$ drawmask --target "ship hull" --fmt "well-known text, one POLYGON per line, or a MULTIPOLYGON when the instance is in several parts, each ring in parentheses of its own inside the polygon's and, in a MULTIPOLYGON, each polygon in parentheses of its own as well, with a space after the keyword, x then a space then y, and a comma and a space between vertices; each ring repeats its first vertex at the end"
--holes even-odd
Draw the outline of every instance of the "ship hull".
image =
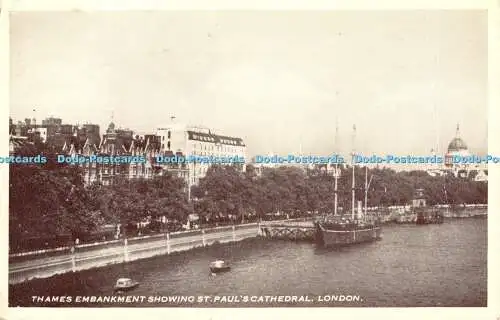
POLYGON ((381 235, 382 231, 380 226, 369 227, 364 229, 352 230, 331 230, 323 228, 321 225, 317 225, 317 243, 325 247, 337 247, 369 242, 373 242, 381 239, 381 235))

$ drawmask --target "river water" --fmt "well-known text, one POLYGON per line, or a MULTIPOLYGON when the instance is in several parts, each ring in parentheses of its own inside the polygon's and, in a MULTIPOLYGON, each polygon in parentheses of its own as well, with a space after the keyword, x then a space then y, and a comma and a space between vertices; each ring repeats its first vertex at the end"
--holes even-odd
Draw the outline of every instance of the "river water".
POLYGON ((469 219, 446 220, 444 224, 422 226, 406 225, 384 226, 382 241, 334 250, 319 249, 311 243, 261 239, 251 239, 236 243, 220 245, 185 252, 70 274, 60 275, 47 279, 40 279, 9 287, 9 306, 57 306, 128 307, 132 306, 151 307, 193 306, 200 307, 276 307, 294 306, 339 307, 444 307, 448 306, 485 307, 487 299, 487 218, 469 219), (118 277, 127 277, 140 281, 140 286, 127 294, 131 302, 75 302, 83 296, 118 298, 111 290, 118 277), (208 263, 216 258, 222 258, 231 262, 232 271, 212 277, 208 271, 208 263), (42 302, 47 296, 60 301, 50 303, 42 302), (201 296, 207 296, 208 302, 198 302, 201 296), (289 301, 291 297, 276 297, 280 296, 295 296, 296 301, 289 301))

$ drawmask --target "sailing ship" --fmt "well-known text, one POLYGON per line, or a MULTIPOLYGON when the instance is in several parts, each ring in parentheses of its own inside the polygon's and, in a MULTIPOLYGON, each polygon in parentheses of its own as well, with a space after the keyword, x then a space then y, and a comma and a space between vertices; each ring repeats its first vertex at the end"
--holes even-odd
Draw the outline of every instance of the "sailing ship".
POLYGON ((381 239, 382 230, 381 225, 380 218, 372 215, 367 215, 367 193, 369 188, 368 175, 368 168, 365 166, 365 197, 364 214, 360 216, 358 209, 358 214, 355 214, 355 166, 353 162, 352 169, 352 212, 350 216, 343 214, 338 216, 337 209, 337 183, 340 172, 336 163, 334 175, 335 180, 335 193, 334 214, 325 217, 315 222, 316 232, 316 239, 319 244, 325 247, 336 247, 368 242, 372 242, 381 239))

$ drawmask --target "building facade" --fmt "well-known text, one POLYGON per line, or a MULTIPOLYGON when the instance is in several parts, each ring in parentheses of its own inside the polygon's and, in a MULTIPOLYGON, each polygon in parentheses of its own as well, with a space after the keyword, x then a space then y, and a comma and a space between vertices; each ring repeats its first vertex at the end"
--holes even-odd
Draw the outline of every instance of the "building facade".
POLYGON ((445 168, 449 171, 453 172, 455 176, 463 177, 467 177, 472 165, 469 164, 460 164, 454 163, 453 159, 458 156, 461 157, 467 157, 471 155, 467 146, 460 136, 460 130, 457 124, 456 134, 455 138, 451 140, 448 146, 447 152, 445 155, 445 168))
POLYGON ((146 140, 142 137, 134 135, 132 130, 115 128, 115 124, 111 122, 103 136, 102 141, 97 145, 91 134, 86 136, 86 140, 82 143, 82 140, 75 139, 71 145, 63 147, 63 151, 70 156, 75 156, 80 155, 88 157, 93 155, 114 157, 117 156, 128 156, 137 157, 141 156, 145 158, 145 162, 138 162, 123 164, 90 162, 78 165, 82 167, 85 184, 89 184, 97 182, 106 185, 112 184, 113 179, 120 177, 130 179, 141 178, 148 179, 161 174, 161 168, 155 165, 155 157, 160 153, 159 146, 154 141, 146 140))
POLYGON ((108 185, 117 177, 122 177, 131 179, 138 178, 151 178, 156 175, 162 174, 162 167, 155 164, 155 158, 160 152, 159 138, 152 134, 143 136, 134 136, 132 130, 116 128, 114 123, 110 123, 104 135, 100 138, 99 126, 94 124, 75 125, 63 124, 61 119, 55 118, 49 118, 42 121, 42 125, 36 125, 34 120, 27 119, 14 125, 13 121, 9 120, 10 132, 10 153, 13 154, 23 146, 32 145, 36 141, 40 142, 56 153, 71 156, 142 156, 147 160, 143 163, 120 164, 91 162, 79 164, 83 171, 83 178, 86 185, 96 182, 108 185))
POLYGON ((84 143, 89 138, 91 144, 99 145, 101 139, 99 126, 95 124, 85 124, 80 126, 69 124, 63 124, 61 119, 51 117, 41 121, 43 122, 41 124, 37 124, 36 119, 25 119, 24 122, 19 121, 16 125, 13 123, 12 119, 9 119, 9 131, 10 135, 20 137, 26 137, 31 141, 37 140, 43 143, 46 143, 52 146, 56 149, 61 149, 65 145, 75 144, 75 139, 79 141, 80 144, 84 143))
POLYGON ((441 176, 450 174, 456 177, 467 179, 471 179, 475 181, 488 181, 488 170, 487 165, 483 164, 465 163, 458 163, 454 162, 454 158, 459 157, 468 157, 473 155, 469 150, 467 145, 460 135, 460 126, 457 124, 455 137, 450 141, 446 152, 444 155, 444 164, 440 167, 429 169, 428 173, 433 176, 441 176))
MULTIPOLYGON (((114 178, 119 176, 132 179, 137 178, 150 178, 168 172, 184 180, 187 186, 195 185, 205 176, 210 164, 197 162, 186 164, 158 163, 156 157, 189 156, 240 157, 245 159, 246 147, 242 139, 213 133, 210 129, 175 124, 160 128, 153 134, 134 134, 133 130, 118 128, 111 122, 104 134, 100 136, 98 125, 90 124, 78 125, 64 124, 60 118, 48 118, 43 120, 41 125, 37 125, 35 119, 27 119, 23 122, 14 123, 9 118, 9 129, 11 136, 11 150, 15 149, 17 145, 37 140, 49 146, 56 152, 70 156, 90 156, 94 155, 105 156, 142 156, 146 159, 145 163, 117 164, 108 164, 93 163, 78 164, 82 167, 84 174, 84 180, 86 184, 97 182, 107 185, 111 183, 114 178)), ((242 168, 244 171, 244 164, 240 164, 242 168)))
MULTIPOLYGON (((246 146, 243 140, 244 139, 217 134, 208 128, 200 127, 188 126, 180 124, 174 124, 158 128, 156 134, 159 137, 160 149, 163 152, 181 153, 187 156, 226 157, 241 157, 246 160, 246 146)), ((200 179, 206 175, 207 171, 211 164, 207 163, 199 163, 193 162, 186 166, 188 177, 188 184, 193 185, 198 184, 200 179)), ((244 171, 244 164, 240 168, 244 171)))

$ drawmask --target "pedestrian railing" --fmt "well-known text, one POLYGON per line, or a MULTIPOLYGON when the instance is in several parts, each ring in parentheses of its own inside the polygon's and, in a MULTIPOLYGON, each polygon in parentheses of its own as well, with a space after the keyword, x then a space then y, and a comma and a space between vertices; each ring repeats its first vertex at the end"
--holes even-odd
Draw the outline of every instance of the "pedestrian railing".
MULTIPOLYGON (((191 230, 172 232, 168 233, 171 239, 200 235, 202 231, 206 234, 219 232, 229 230, 251 229, 261 224, 276 223, 275 219, 270 221, 265 221, 234 225, 191 230)), ((43 255, 47 256, 52 255, 64 254, 71 250, 72 246, 64 246, 62 247, 34 251, 9 254, 9 259, 13 259, 22 257, 31 258, 43 255)), ((75 245, 74 247, 78 252, 85 251, 93 251, 99 249, 99 247, 107 248, 112 245, 121 246, 124 240, 122 239, 115 240, 103 241, 91 243, 75 245)), ((128 242, 131 243, 165 238, 167 233, 160 233, 160 234, 141 236, 128 238, 128 242)), ((305 218, 297 218, 293 219, 277 220, 280 221, 300 221, 305 218)))
MULTIPOLYGON (((47 257, 46 250, 29 253, 30 259, 23 261, 16 261, 15 257, 9 257, 9 283, 18 283, 34 278, 44 278, 60 273, 72 272, 112 264, 142 259, 151 257, 210 245, 217 243, 233 242, 258 235, 259 226, 256 222, 243 227, 229 226, 199 230, 161 234, 161 235, 137 237, 128 239, 109 241, 105 243, 89 244, 79 246, 59 248, 50 250, 60 252, 60 255, 47 257)), ((22 257, 28 257, 25 253, 22 257)))

